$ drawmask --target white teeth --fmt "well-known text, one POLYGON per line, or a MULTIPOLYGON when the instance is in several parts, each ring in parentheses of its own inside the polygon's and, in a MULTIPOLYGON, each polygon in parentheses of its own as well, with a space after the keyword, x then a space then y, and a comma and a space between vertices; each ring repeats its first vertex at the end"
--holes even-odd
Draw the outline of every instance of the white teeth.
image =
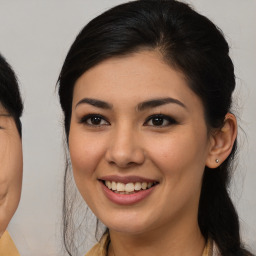
POLYGON ((125 186, 125 191, 128 192, 133 192, 134 190, 134 184, 132 183, 127 183, 125 186))
POLYGON ((147 183, 145 182, 142 183, 142 188, 143 190, 147 189, 147 183))
POLYGON ((117 188, 116 186, 118 192, 122 192, 125 191, 125 184, 123 183, 118 182, 117 184, 117 188))
POLYGON ((135 185, 135 190, 137 191, 141 190, 141 183, 140 182, 136 182, 135 185))
POLYGON ((112 181, 112 189, 113 191, 117 190, 117 186, 116 182, 112 181))
POLYGON ((110 189, 112 189, 112 182, 108 181, 106 181, 106 186, 110 189))
POLYGON ((105 181, 105 184, 108 188, 116 193, 123 194, 130 194, 135 192, 136 191, 145 190, 151 188, 152 186, 157 184, 157 182, 140 182, 130 183, 132 182, 125 184, 120 182, 110 181, 105 181))

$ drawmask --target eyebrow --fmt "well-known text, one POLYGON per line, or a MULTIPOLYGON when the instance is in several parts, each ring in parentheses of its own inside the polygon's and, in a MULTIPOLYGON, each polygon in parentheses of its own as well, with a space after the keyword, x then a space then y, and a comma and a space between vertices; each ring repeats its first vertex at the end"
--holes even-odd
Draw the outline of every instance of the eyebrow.
POLYGON ((75 107, 75 108, 81 104, 88 104, 98 108, 107 109, 112 109, 113 105, 106 102, 99 100, 88 98, 84 98, 78 102, 75 107))
MULTIPOLYGON (((169 98, 164 98, 148 100, 138 104, 137 109, 139 111, 143 111, 147 109, 156 107, 167 104, 172 103, 177 104, 182 107, 184 108, 188 108, 182 102, 176 99, 168 97, 169 98)), ((81 104, 88 104, 98 108, 107 109, 112 109, 113 107, 113 105, 103 101, 95 99, 88 98, 84 98, 78 102, 75 107, 75 108, 81 104)))
POLYGON ((143 102, 139 104, 138 105, 137 109, 140 111, 147 110, 145 109, 157 107, 163 105, 171 103, 177 104, 182 107, 186 109, 188 108, 180 101, 176 99, 168 97, 168 98, 153 99, 148 101, 143 102))

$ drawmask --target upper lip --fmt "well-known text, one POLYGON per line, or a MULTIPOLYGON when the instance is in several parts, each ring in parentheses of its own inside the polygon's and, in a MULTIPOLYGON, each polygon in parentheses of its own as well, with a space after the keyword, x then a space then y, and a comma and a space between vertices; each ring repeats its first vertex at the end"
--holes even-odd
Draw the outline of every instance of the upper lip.
POLYGON ((108 176, 104 176, 99 178, 99 180, 106 181, 113 181, 122 183, 126 184, 128 183, 145 182, 151 182, 153 183, 158 181, 151 179, 143 177, 137 176, 120 176, 114 175, 110 175, 108 176))

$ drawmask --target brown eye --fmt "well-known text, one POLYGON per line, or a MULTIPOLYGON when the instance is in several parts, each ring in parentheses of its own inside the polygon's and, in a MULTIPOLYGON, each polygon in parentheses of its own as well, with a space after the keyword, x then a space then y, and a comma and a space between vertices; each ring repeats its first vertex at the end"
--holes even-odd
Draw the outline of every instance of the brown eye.
POLYGON ((152 119, 151 123, 152 121, 152 125, 156 126, 160 126, 163 125, 163 124, 165 120, 161 117, 156 117, 152 118, 152 119))
POLYGON ((102 120, 102 118, 97 116, 93 117, 92 116, 89 120, 88 118, 88 123, 92 124, 93 125, 100 125, 102 120))
POLYGON ((80 123, 83 123, 90 126, 98 126, 109 125, 109 122, 104 119, 104 117, 100 115, 92 114, 88 115, 87 115, 80 120, 80 123))
POLYGON ((160 127, 164 127, 172 125, 177 123, 176 120, 169 116, 164 115, 160 114, 159 115, 155 115, 148 117, 145 123, 144 122, 144 126, 149 126, 160 127))

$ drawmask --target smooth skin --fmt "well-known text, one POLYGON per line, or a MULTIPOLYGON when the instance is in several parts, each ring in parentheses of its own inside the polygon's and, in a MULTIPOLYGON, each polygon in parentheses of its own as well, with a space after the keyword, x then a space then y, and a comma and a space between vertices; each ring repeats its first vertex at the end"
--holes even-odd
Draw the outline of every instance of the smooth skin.
POLYGON ((20 198, 21 193, 22 175, 22 146, 21 139, 19 134, 14 120, 4 108, 0 104, 0 238, 8 226, 8 225, 17 208, 20 198))
POLYGON ((97 217, 109 228, 111 240, 108 255, 122 256, 181 255, 197 256, 202 254, 206 242, 201 233, 197 222, 198 208, 203 173, 206 165, 213 169, 229 155, 236 137, 236 118, 232 115, 228 114, 222 130, 209 131, 205 122, 203 105, 200 99, 188 86, 183 74, 167 65, 158 51, 142 51, 126 56, 111 58, 102 62, 84 73, 77 81, 74 88, 71 123, 69 137, 69 146, 75 181, 82 196, 97 217), (108 175, 115 175, 124 177, 133 175, 157 181, 159 183, 148 197, 133 205, 118 205, 109 200, 103 192, 100 178, 108 175), (220 162, 216 163, 217 157, 220 162))

